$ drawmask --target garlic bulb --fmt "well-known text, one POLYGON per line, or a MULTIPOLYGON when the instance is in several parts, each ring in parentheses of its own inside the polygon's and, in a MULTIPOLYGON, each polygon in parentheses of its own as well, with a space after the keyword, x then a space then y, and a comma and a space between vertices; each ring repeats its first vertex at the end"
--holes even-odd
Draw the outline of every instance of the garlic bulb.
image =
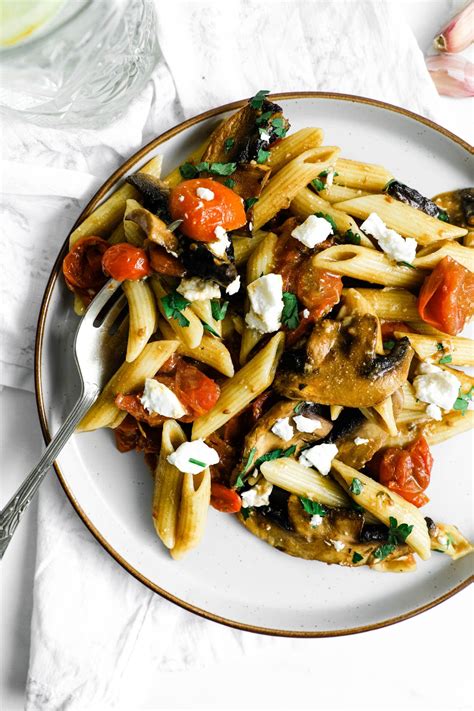
POLYGON ((470 45, 474 40, 474 2, 470 2, 460 13, 455 16, 434 40, 434 46, 438 51, 450 53, 457 53, 462 51, 470 45))
POLYGON ((439 94, 452 97, 470 97, 474 96, 474 64, 465 58, 444 54, 426 58, 426 63, 431 76, 435 84, 439 94))

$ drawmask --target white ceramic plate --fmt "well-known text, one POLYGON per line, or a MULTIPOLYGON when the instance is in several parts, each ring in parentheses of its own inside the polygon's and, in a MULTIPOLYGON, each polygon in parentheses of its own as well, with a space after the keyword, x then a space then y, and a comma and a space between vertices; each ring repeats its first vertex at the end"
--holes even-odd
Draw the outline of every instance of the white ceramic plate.
MULTIPOLYGON (((110 430, 74 436, 58 458, 56 469, 63 487, 84 522, 112 556, 142 582, 160 594, 194 612, 235 627, 278 635, 329 636, 371 629, 405 619, 439 603, 468 584, 473 564, 472 555, 453 563, 449 557, 434 553, 430 561, 420 562, 415 574, 399 575, 374 573, 367 568, 349 569, 293 558, 276 550, 251 535, 234 517, 211 510, 205 536, 199 548, 179 563, 173 561, 157 539, 151 520, 152 479, 139 453, 118 454, 110 430)), ((398 178, 429 196, 442 191, 468 186, 472 179, 472 157, 466 144, 434 124, 391 106, 338 94, 275 95, 295 130, 306 126, 322 126, 326 144, 341 146, 343 156, 386 165, 398 178)), ((38 405, 45 434, 55 432, 79 394, 72 354, 72 341, 78 318, 71 311, 71 298, 58 274, 63 251, 59 256, 46 291, 38 329, 36 368, 38 405)), ((465 534, 472 535, 472 488, 469 468, 472 440, 468 433, 434 448, 435 463, 429 493, 431 500, 425 512, 436 520, 457 524, 465 534)), ((220 118, 239 106, 235 104, 208 112, 176 127, 147 146, 111 177, 85 210, 81 219, 127 174, 134 171, 156 153, 165 154, 165 173, 184 159, 199 144, 220 118)))

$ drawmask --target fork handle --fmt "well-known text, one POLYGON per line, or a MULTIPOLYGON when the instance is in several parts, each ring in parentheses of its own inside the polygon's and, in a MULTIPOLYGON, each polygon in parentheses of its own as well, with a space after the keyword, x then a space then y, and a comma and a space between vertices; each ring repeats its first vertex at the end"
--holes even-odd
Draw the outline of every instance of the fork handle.
POLYGON ((0 513, 0 559, 2 558, 10 542, 24 512, 29 505, 53 462, 73 433, 75 428, 97 397, 100 389, 94 384, 87 384, 84 388, 81 395, 66 420, 52 439, 40 460, 23 482, 0 513))

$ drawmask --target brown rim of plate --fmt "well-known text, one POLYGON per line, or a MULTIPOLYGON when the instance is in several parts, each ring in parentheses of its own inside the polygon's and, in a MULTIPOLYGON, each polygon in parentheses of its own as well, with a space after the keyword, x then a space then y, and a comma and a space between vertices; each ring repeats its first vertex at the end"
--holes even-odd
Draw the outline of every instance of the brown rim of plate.
MULTIPOLYGON (((59 465, 55 462, 54 467, 59 480, 67 496, 81 519, 96 539, 111 556, 129 573, 143 584, 169 601, 204 618, 239 630, 280 637, 307 638, 333 637, 359 633, 382 628, 409 619, 438 605, 462 590, 474 581, 474 576, 469 576, 461 583, 443 595, 428 603, 404 614, 373 624, 354 628, 323 631, 282 630, 245 624, 219 616, 195 606, 176 597, 149 580, 127 562, 108 542, 88 518, 70 490, 59 465)), ((71 232, 92 212, 97 204, 127 171, 156 147, 189 128, 218 115, 241 107, 247 99, 220 106, 202 113, 183 122, 158 136, 123 163, 100 188, 86 206, 72 228, 71 232)), ((324 92, 289 92, 271 94, 269 98, 277 100, 305 99, 310 98, 339 100, 369 105, 403 115, 427 126, 448 138, 470 153, 474 153, 474 149, 465 141, 434 122, 411 111, 380 101, 354 95, 324 92)), ((42 388, 41 357, 45 323, 49 304, 53 289, 61 269, 62 259, 67 249, 69 234, 55 262, 45 290, 40 309, 36 334, 34 368, 36 401, 43 435, 47 444, 51 439, 46 414, 42 388)))

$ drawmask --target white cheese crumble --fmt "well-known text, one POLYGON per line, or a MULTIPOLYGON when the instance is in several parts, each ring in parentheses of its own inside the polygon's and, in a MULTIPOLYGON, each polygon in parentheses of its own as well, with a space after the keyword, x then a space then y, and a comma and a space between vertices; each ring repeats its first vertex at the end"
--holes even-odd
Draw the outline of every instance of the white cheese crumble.
POLYGON ((167 461, 182 472, 194 475, 198 474, 204 470, 207 466, 218 463, 220 458, 216 450, 210 447, 201 439, 199 439, 189 442, 185 442, 179 446, 176 450, 167 457, 167 461))
POLYGON ((284 418, 278 419, 272 427, 270 431, 286 442, 292 439, 294 435, 294 430, 289 421, 289 416, 284 418))
POLYGON ((266 142, 270 141, 271 137, 269 133, 264 129, 260 129, 260 137, 262 141, 266 142))
POLYGON ((342 541, 334 540, 330 539, 330 542, 333 546, 337 552, 338 552, 342 551, 345 547, 345 545, 342 541))
POLYGON ((418 369, 418 375, 414 378, 413 383, 417 399, 425 403, 436 405, 441 408, 447 410, 451 410, 458 396, 461 384, 458 378, 452 374, 430 363, 421 363, 418 369))
POLYGON ((294 422, 298 431, 305 433, 312 433, 317 430, 322 428, 322 424, 319 420, 306 417, 302 415, 298 415, 293 417, 294 422))
POLYGON ((440 534, 437 539, 437 540, 440 545, 447 546, 448 542, 448 538, 444 534, 440 534))
POLYGON ((250 303, 250 309, 245 318, 245 321, 248 326, 262 333, 271 333, 277 331, 280 327, 283 308, 283 286, 282 275, 271 273, 257 279, 247 286, 247 290, 250 303))
POLYGON ((209 299, 220 298, 220 287, 215 282, 197 277, 192 277, 188 278, 183 278, 176 290, 179 293, 184 296, 184 298, 191 302, 209 299))
POLYGON ((215 195, 213 191, 207 188, 203 187, 198 187, 196 190, 196 195, 201 199, 207 201, 213 200, 215 197, 215 195))
POLYGON ((324 476, 328 475, 330 470, 332 461, 336 456, 338 452, 338 447, 334 444, 320 444, 304 450, 299 458, 299 462, 305 466, 310 467, 314 467, 324 476))
POLYGON ((332 170, 329 171, 326 177, 326 182, 325 184, 326 188, 330 187, 333 185, 333 181, 335 176, 335 172, 333 168, 332 170))
POLYGON ((309 310, 308 309, 304 309, 302 313, 303 318, 308 318, 310 314, 309 310))
POLYGON ((363 445, 368 443, 369 441, 368 439, 359 437, 356 437, 354 440, 354 444, 357 446, 363 445))
POLYGON ((310 520, 310 524, 312 527, 316 527, 322 524, 323 520, 322 516, 318 514, 313 514, 310 520))
POLYGON ((411 264, 416 256, 417 241, 412 238, 404 238, 394 230, 388 228, 376 212, 370 214, 361 226, 362 230, 376 239, 382 250, 391 258, 397 262, 405 262, 411 264))
POLYGON ((183 202, 185 198, 184 195, 180 195, 178 198, 179 203, 180 202, 183 202))
POLYGON ((225 290, 226 294, 231 295, 237 293, 240 289, 241 284, 240 279, 240 275, 238 275, 226 288, 225 290))
POLYGON ((333 233, 332 227, 329 221, 322 217, 317 217, 314 215, 309 215, 305 221, 291 232, 291 236, 293 237, 309 248, 314 248, 316 244, 319 244, 325 241, 329 235, 333 233))
POLYGON ((439 406, 434 404, 429 404, 426 408, 426 414, 431 418, 435 420, 440 421, 442 420, 442 412, 439 406))
POLYGON ((253 487, 241 494, 243 508, 258 507, 268 505, 270 495, 273 489, 273 485, 264 479, 253 487))
POLYGON ((175 418, 179 418, 185 415, 186 411, 182 404, 174 393, 170 389, 160 382, 151 378, 146 378, 145 383, 144 392, 140 399, 141 403, 149 413, 155 413, 166 417, 175 418))
POLYGON ((215 228, 214 233, 217 241, 207 243, 209 249, 216 257, 221 258, 225 256, 226 250, 230 243, 228 235, 226 231, 222 226, 219 225, 215 228))

